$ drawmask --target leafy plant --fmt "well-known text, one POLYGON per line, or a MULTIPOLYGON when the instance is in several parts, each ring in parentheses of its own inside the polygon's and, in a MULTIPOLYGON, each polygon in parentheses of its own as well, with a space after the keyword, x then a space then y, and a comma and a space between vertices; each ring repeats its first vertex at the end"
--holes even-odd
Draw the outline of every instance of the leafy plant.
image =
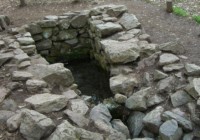
POLYGON ((193 15, 192 17, 196 22, 200 24, 200 15, 193 15))
POLYGON ((179 16, 181 16, 185 17, 189 15, 189 13, 185 10, 182 8, 174 6, 173 9, 173 13, 179 16))

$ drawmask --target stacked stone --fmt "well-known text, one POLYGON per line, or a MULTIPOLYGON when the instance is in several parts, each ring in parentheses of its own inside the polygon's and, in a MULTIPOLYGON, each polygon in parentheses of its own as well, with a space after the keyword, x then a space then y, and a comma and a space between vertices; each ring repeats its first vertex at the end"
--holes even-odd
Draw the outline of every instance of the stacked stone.
POLYGON ((136 138, 141 136, 146 137, 155 138, 153 139, 159 138, 163 140, 177 140, 199 138, 198 131, 199 121, 199 116, 197 115, 199 102, 199 75, 200 66, 188 62, 187 57, 180 55, 184 50, 182 45, 178 42, 169 42, 157 46, 157 52, 146 58, 138 62, 138 66, 135 67, 128 71, 128 75, 123 72, 128 69, 125 66, 123 71, 118 69, 119 73, 110 79, 110 87, 115 96, 115 101, 119 103, 124 103, 127 108, 131 110, 131 114, 128 119, 128 125, 131 135, 136 138), (139 90, 134 90, 139 88, 139 90))
POLYGON ((123 5, 108 5, 97 7, 92 9, 79 12, 69 12, 59 16, 47 16, 41 21, 35 22, 24 27, 27 31, 31 33, 32 37, 35 42, 36 48, 39 53, 47 58, 52 62, 59 61, 70 61, 70 54, 77 58, 82 57, 74 55, 86 55, 89 57, 88 53, 96 60, 97 60, 102 67, 110 72, 111 67, 117 65, 123 65, 134 61, 140 57, 148 56, 154 52, 155 52, 155 44, 149 44, 150 40, 149 38, 150 36, 146 34, 141 30, 141 26, 137 18, 132 14, 127 13, 127 8, 123 5), (78 52, 78 54, 73 54, 73 52, 78 52))
POLYGON ((59 16, 47 16, 41 21, 30 24, 27 28, 27 31, 30 32, 35 42, 36 48, 37 46, 37 51, 44 56, 48 56, 52 61, 58 58, 62 55, 69 55, 70 52, 73 52, 73 50, 80 49, 84 46, 85 50, 86 49, 90 48, 90 44, 91 40, 87 32, 87 21, 89 17, 89 11, 83 11, 81 12, 69 12, 59 16))

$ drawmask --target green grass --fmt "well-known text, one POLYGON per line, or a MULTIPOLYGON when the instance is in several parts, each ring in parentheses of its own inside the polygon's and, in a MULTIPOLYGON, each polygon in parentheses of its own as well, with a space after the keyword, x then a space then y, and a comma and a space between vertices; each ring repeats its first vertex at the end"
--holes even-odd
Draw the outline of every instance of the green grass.
POLYGON ((193 20, 194 20, 198 23, 200 24, 200 15, 194 15, 192 16, 193 20))
POLYGON ((185 10, 182 8, 174 6, 173 9, 173 13, 179 16, 181 16, 185 17, 189 15, 189 13, 185 10))

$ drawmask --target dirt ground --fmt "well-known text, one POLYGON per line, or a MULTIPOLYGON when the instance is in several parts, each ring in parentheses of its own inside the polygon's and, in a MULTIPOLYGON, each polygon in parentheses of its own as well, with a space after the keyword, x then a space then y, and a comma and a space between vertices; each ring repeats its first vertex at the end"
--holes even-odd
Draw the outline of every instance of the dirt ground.
MULTIPOLYGON (((181 17, 171 14, 166 13, 164 7, 152 3, 148 3, 144 0, 106 0, 100 5, 107 4, 122 4, 128 6, 129 12, 135 14, 148 34, 151 35, 152 42, 160 44, 160 43, 164 43, 169 41, 178 40, 184 45, 186 51, 184 55, 189 56, 189 61, 200 65, 200 25, 191 20, 187 18, 181 17)), ((90 3, 85 3, 87 2, 76 4, 72 4, 68 2, 45 4, 47 3, 31 3, 27 6, 23 8, 17 7, 17 3, 11 0, 0 0, 0 15, 7 15, 10 17, 13 24, 12 26, 20 26, 31 22, 37 20, 42 19, 46 15, 57 15, 71 11, 81 10, 86 9, 97 6, 90 3)))

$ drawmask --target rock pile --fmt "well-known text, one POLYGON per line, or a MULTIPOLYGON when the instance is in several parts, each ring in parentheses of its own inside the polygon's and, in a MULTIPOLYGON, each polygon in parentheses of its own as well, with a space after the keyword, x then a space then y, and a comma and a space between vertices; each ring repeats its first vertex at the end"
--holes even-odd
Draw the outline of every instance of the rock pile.
POLYGON ((102 140, 124 140, 128 139, 137 140, 152 140, 156 139, 167 140, 191 140, 196 137, 199 140, 199 109, 200 101, 199 97, 200 93, 200 66, 195 65, 188 62, 187 57, 180 55, 183 51, 183 47, 177 42, 170 42, 158 45, 150 42, 150 36, 143 32, 140 24, 135 15, 128 13, 126 7, 122 5, 107 5, 94 8, 88 11, 66 13, 60 16, 46 16, 44 20, 11 30, 13 34, 6 34, 0 37, 0 64, 1 68, 0 109, 0 138, 36 140, 44 139, 53 140, 69 139, 102 140), (70 70, 64 67, 62 63, 49 64, 40 54, 50 57, 56 57, 62 54, 67 54, 74 49, 85 47, 86 40, 89 40, 91 54, 100 64, 104 68, 110 71, 110 88, 113 93, 113 99, 107 99, 102 103, 95 105, 90 102, 91 97, 82 96, 70 70), (112 114, 120 112, 121 116, 117 117, 112 114), (56 48, 58 52, 56 55, 56 48))

